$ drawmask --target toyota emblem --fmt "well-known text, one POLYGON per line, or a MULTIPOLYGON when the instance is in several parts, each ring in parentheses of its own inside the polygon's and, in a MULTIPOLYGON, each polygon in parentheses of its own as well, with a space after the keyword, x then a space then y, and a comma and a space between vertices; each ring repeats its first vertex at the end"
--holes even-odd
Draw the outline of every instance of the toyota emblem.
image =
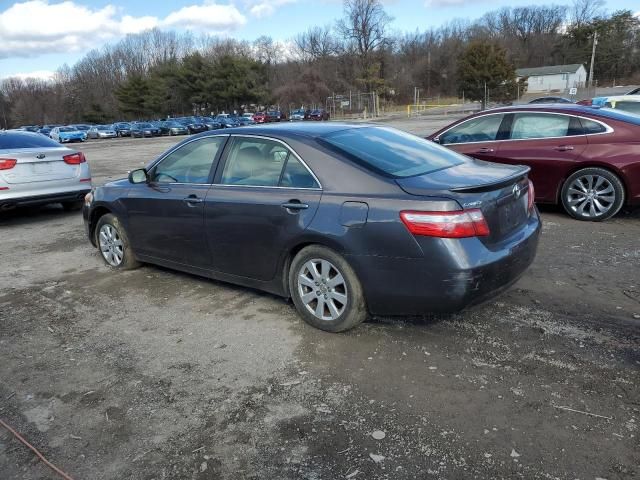
POLYGON ((520 197, 521 191, 521 190, 518 184, 514 185, 512 192, 515 198, 517 199, 520 197))

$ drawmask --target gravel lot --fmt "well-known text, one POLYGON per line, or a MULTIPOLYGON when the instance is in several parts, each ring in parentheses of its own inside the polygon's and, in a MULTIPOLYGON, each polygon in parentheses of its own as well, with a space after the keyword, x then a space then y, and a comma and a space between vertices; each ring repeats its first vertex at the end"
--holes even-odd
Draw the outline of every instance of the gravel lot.
MULTIPOLYGON (((574 221, 556 209, 543 209, 544 230, 536 263, 519 283, 494 301, 453 316, 437 318, 376 318, 345 334, 326 334, 299 321, 291 304, 270 295, 151 266, 120 273, 111 272, 85 238, 80 214, 54 206, 0 213, 0 418, 15 427, 51 460, 77 480, 126 479, 449 479, 467 478, 640 479, 640 211, 624 212, 603 225, 574 221)), ((91 165, 95 184, 101 184, 143 164, 176 142, 174 138, 89 141, 81 146, 91 165)), ((0 426, 0 479, 41 480, 58 478, 0 426)), ((424 135, 451 121, 451 117, 391 121, 397 127, 424 135)))

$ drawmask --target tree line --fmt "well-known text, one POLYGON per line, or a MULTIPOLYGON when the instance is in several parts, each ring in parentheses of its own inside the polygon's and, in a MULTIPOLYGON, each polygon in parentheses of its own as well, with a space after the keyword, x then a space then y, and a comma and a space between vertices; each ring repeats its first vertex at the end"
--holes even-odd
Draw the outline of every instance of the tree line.
POLYGON ((265 35, 252 42, 154 29, 135 35, 130 35, 118 42, 90 52, 74 65, 61 67, 51 80, 7 78, 0 85, 0 124, 6 128, 26 124, 85 122, 100 123, 123 119, 137 119, 238 110, 258 106, 280 105, 283 110, 296 106, 324 105, 329 96, 351 92, 376 92, 383 102, 396 105, 412 103, 416 86, 423 97, 452 96, 481 100, 485 82, 495 93, 492 97, 507 100, 515 95, 515 68, 577 63, 589 64, 594 33, 599 32, 594 77, 601 85, 612 82, 640 82, 640 19, 628 10, 605 13, 602 0, 576 0, 571 6, 541 5, 494 10, 473 21, 455 20, 439 27, 411 32, 396 32, 381 0, 344 0, 342 17, 329 25, 312 27, 286 42, 278 42, 265 35))

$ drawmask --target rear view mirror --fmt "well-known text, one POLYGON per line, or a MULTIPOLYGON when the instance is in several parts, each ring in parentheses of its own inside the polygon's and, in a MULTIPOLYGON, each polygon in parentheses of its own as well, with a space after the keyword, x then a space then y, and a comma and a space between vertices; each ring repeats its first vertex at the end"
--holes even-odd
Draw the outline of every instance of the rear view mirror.
POLYGON ((135 184, 146 183, 148 179, 146 169, 138 169, 130 172, 128 178, 130 183, 135 184))

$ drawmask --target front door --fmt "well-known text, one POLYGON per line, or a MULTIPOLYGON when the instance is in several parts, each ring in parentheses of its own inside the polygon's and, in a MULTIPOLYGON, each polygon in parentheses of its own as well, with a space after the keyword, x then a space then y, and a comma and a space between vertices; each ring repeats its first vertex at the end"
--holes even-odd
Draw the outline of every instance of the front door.
POLYGON ((205 228, 214 271, 262 280, 269 280, 275 278, 279 261, 294 239, 306 229, 316 212, 322 192, 318 181, 302 161, 284 144, 278 140, 248 136, 232 136, 231 144, 226 150, 224 162, 205 201, 205 228))
POLYGON ((128 214, 128 230, 134 250, 141 254, 186 265, 208 269, 211 260, 204 232, 204 203, 211 185, 212 171, 228 136, 213 136, 198 139, 187 143, 170 153, 148 171, 148 183, 134 185, 124 201, 128 214))
POLYGON ((464 154, 477 159, 488 161, 495 161, 496 154, 500 146, 503 135, 505 114, 501 113, 497 114, 488 114, 472 118, 453 127, 440 135, 437 142, 459 153, 464 154))

